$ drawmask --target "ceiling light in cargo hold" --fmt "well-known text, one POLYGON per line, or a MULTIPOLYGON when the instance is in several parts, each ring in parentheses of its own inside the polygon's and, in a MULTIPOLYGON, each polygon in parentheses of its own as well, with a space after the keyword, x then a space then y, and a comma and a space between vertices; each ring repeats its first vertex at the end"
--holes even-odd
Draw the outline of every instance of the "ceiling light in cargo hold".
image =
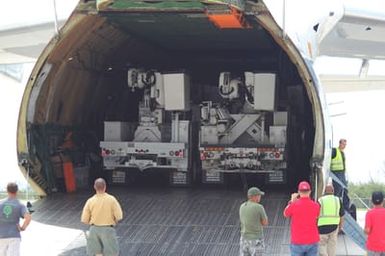
POLYGON ((249 28, 251 27, 246 21, 242 12, 236 9, 232 8, 230 8, 230 10, 226 12, 217 12, 210 10, 207 11, 206 14, 211 22, 219 28, 221 29, 242 28, 249 28))
POLYGON ((137 20, 137 22, 142 23, 155 23, 155 20, 143 19, 139 19, 141 20, 137 20))

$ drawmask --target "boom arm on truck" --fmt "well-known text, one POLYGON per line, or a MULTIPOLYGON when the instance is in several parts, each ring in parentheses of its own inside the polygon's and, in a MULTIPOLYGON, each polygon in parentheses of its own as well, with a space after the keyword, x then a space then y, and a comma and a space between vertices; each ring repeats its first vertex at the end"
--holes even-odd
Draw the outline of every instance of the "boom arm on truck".
POLYGON ((145 71, 138 69, 129 69, 127 78, 128 86, 131 91, 141 90, 143 94, 142 100, 140 101, 138 115, 138 124, 120 121, 110 122, 105 122, 105 133, 104 140, 100 144, 105 169, 113 170, 113 172, 121 172, 118 176, 124 175, 128 171, 133 168, 143 171, 149 169, 166 169, 170 171, 170 180, 172 184, 187 184, 190 167, 190 120, 181 120, 180 117, 184 112, 189 111, 189 77, 183 73, 172 73, 162 74, 158 72, 150 71, 145 71))
POLYGON ((284 182, 284 172, 286 165, 285 147, 286 143, 287 112, 279 112, 275 110, 275 85, 276 75, 272 73, 259 73, 245 72, 243 79, 238 77, 232 78, 230 72, 222 72, 219 77, 218 93, 224 99, 220 102, 208 101, 201 104, 200 154, 203 173, 203 182, 210 183, 219 183, 223 173, 233 172, 266 173, 270 178, 270 182, 284 182))

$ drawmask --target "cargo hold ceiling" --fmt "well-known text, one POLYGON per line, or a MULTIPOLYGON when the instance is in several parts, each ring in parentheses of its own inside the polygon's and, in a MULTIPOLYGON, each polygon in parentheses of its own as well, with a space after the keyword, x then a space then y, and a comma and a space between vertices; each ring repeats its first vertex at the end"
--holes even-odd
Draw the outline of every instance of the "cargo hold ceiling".
POLYGON ((205 13, 183 13, 145 12, 140 13, 120 12, 107 12, 102 15, 106 16, 109 22, 117 26, 127 33, 143 39, 157 46, 169 51, 182 51, 211 52, 228 50, 245 52, 249 51, 256 52, 276 52, 276 45, 269 34, 254 21, 249 21, 250 28, 221 29, 216 26, 210 21, 205 13))
POLYGON ((62 40, 48 58, 48 63, 55 63, 48 79, 49 85, 41 91, 44 96, 39 98, 35 104, 39 114, 35 116, 34 122, 39 123, 53 122, 65 125, 78 124, 94 124, 100 122, 103 115, 103 110, 107 101, 105 96, 115 90, 120 82, 124 83, 127 65, 174 70, 180 68, 192 69, 197 68, 212 67, 213 71, 228 69, 243 69, 254 67, 259 70, 273 70, 276 66, 281 52, 280 48, 266 31, 254 20, 248 19, 249 28, 225 29, 220 29, 210 21, 204 12, 106 12, 85 16, 75 29, 62 40))

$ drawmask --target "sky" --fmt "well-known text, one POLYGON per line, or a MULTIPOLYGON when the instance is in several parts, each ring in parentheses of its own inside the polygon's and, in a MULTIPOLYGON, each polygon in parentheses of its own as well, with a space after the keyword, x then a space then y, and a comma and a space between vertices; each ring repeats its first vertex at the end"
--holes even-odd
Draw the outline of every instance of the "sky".
MULTIPOLYGON (((379 173, 378 170, 384 170, 385 154, 382 145, 385 145, 385 119, 381 117, 380 110, 385 109, 385 90, 383 91, 368 91, 328 94, 327 99, 332 116, 334 138, 333 143, 337 147, 339 138, 345 138, 349 141, 346 149, 348 176, 349 180, 355 182, 365 182, 371 179, 385 181, 385 171, 379 173)), ((17 167, 16 150, 16 133, 18 113, 21 99, 24 89, 25 82, 33 65, 26 65, 24 80, 18 83, 0 74, 0 84, 1 88, 0 99, 0 114, 4 121, 0 135, 0 140, 4 146, 0 147, 0 154, 3 160, 0 175, 0 186, 4 186, 7 181, 18 180, 20 184, 25 183, 17 167)), ((53 1, 49 0, 22 1, 24 8, 19 8, 21 1, 5 1, 0 10, 0 30, 43 22, 52 21, 54 17, 53 1)), ((325 13, 328 8, 324 4, 318 8, 313 8, 313 4, 321 1, 309 0, 287 0, 287 17, 293 17, 298 10, 297 5, 310 11, 300 13, 301 22, 293 23, 288 22, 289 30, 294 28, 298 31, 306 31, 307 25, 302 20, 308 20, 311 24, 316 18, 316 14, 325 13)), ((316 71, 321 74, 357 74, 361 60, 345 60, 341 59, 332 61, 328 58, 321 57, 316 62, 316 71)), ((78 0, 55 0, 59 11, 59 18, 67 16, 76 4, 78 0)), ((370 66, 369 75, 383 74, 384 64, 373 61, 370 66)), ((282 0, 266 0, 274 3, 275 12, 279 13, 282 9, 282 0)))
MULTIPOLYGON (((33 64, 24 64, 24 76, 22 82, 17 82, 5 76, 0 73, 0 115, 5 122, 2 122, 2 128, 0 134, 0 140, 2 144, 7 146, 0 147, 0 154, 2 161, 2 167, 0 173, 0 190, 5 187, 9 181, 17 181, 20 187, 26 187, 26 182, 17 165, 16 140, 17 122, 19 109, 26 82, 33 67, 33 64)), ((55 16, 54 0, 35 0, 31 1, 19 0, 5 1, 0 9, 0 31, 19 27, 23 27, 48 22, 54 22, 55 16)), ((70 14, 78 2, 78 0, 55 0, 56 8, 56 14, 59 20, 67 18, 70 14)))
POLYGON ((341 138, 347 138, 347 145, 345 150, 346 156, 347 172, 348 180, 355 182, 366 182, 371 180, 385 182, 385 152, 383 148, 385 144, 385 120, 381 114, 385 108, 385 90, 374 90, 372 91, 348 92, 327 94, 327 98, 333 126, 333 138, 334 146, 338 146, 338 140, 341 138))
MULTIPOLYGON (((382 145, 385 145, 385 119, 381 117, 380 111, 385 108, 385 90, 380 90, 376 91, 367 91, 336 93, 325 94, 329 107, 333 129, 333 145, 338 147, 338 142, 340 138, 346 138, 348 142, 346 149, 347 165, 347 175, 349 180, 356 183, 361 182, 366 182, 372 179, 385 183, 385 154, 382 145)), ((283 16, 283 0, 265 0, 277 22, 282 25, 284 19, 287 32, 295 42, 296 36, 307 32, 309 28, 309 24, 316 24, 322 16, 327 15, 331 10, 340 8, 343 2, 348 2, 352 8, 363 8, 363 13, 368 10, 385 10, 385 1, 381 0, 362 1, 358 0, 286 0, 286 12, 283 16)), ((341 58, 322 56, 316 59, 314 65, 316 72, 320 75, 354 75, 358 76, 362 62, 362 59, 341 58)), ((377 60, 370 60, 369 65, 368 76, 384 76, 385 62, 377 60)))
POLYGON ((24 89, 25 79, 20 83, 17 82, 5 76, 0 73, 0 114, 2 121, 2 128, 0 134, 0 139, 2 146, 0 149, 1 162, 2 164, 0 172, 0 191, 5 187, 8 182, 16 180, 20 187, 25 187, 26 183, 18 168, 17 164, 16 141, 17 122, 19 107, 24 89))
POLYGON ((79 0, 34 0, 30 1, 24 0, 14 0, 10 1, 2 1, 0 12, 0 30, 4 30, 22 26, 40 24, 40 23, 53 22, 55 18, 55 13, 54 2, 56 5, 56 14, 59 20, 67 18, 72 11, 75 7, 79 0))

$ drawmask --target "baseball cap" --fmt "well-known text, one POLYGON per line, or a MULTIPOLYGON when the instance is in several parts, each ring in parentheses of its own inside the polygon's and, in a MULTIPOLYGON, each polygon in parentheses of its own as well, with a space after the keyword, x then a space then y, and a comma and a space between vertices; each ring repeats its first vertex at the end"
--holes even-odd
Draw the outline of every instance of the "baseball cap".
POLYGON ((304 181, 303 181, 299 183, 298 188, 299 191, 307 191, 311 190, 310 184, 308 182, 304 181))
POLYGON ((247 192, 248 196, 262 195, 266 194, 258 188, 256 187, 251 187, 250 189, 249 187, 248 194, 247 192))
POLYGON ((373 204, 376 204, 377 205, 382 203, 384 199, 384 196, 382 192, 380 191, 376 191, 372 193, 372 200, 373 204))

